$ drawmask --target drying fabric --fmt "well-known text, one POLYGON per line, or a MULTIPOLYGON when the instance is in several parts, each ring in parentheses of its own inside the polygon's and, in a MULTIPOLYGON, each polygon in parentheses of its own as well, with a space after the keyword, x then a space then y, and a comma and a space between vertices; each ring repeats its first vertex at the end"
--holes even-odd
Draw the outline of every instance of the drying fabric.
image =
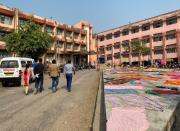
POLYGON ((166 89, 177 90, 179 89, 176 87, 172 87, 164 85, 163 86, 157 85, 159 86, 155 86, 158 88, 166 89))
POLYGON ((164 84, 175 85, 180 85, 180 80, 166 80, 164 83, 164 84))
POLYGON ((172 79, 180 79, 180 74, 166 74, 166 76, 168 76, 172 79))
POLYGON ((111 85, 116 85, 123 84, 129 82, 129 80, 127 79, 113 79, 115 80, 110 80, 105 82, 106 84, 111 85))
MULTIPOLYGON (((145 109, 157 111, 163 111, 165 107, 166 104, 158 102, 146 96, 134 94, 114 94, 112 95, 106 95, 105 98, 106 103, 111 104, 109 105, 113 108, 116 107, 127 106, 140 107, 144 107, 145 109)), ((159 96, 153 96, 158 98, 156 98, 158 101, 159 96)))
POLYGON ((108 77, 104 77, 105 80, 114 80, 115 78, 108 77))
POLYGON ((142 90, 145 88, 142 86, 135 86, 129 85, 125 86, 119 85, 105 85, 105 87, 103 88, 108 89, 133 89, 142 90))
POLYGON ((145 92, 146 94, 159 95, 159 93, 149 90, 146 90, 145 92))
POLYGON ((105 89, 105 94, 137 94, 139 93, 135 90, 133 89, 105 89))
POLYGON ((146 131, 148 129, 149 125, 149 124, 146 117, 145 113, 145 109, 141 108, 130 108, 125 109, 117 108, 113 108, 109 118, 107 122, 107 131, 146 131))
POLYGON ((119 78, 129 79, 133 80, 131 79, 136 80, 142 80, 140 79, 145 80, 152 80, 156 81, 161 79, 162 78, 154 77, 149 77, 137 75, 138 76, 132 75, 128 75, 130 76, 120 76, 119 78))
POLYGON ((175 95, 175 94, 178 95, 180 94, 180 91, 172 90, 153 90, 151 91, 161 94, 163 94, 172 95, 170 94, 175 95))

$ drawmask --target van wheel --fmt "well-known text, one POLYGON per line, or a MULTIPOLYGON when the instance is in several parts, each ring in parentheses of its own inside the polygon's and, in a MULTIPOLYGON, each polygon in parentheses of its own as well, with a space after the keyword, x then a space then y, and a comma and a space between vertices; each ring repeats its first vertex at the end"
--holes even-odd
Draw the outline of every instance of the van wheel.
POLYGON ((3 87, 7 87, 8 85, 8 83, 4 82, 2 84, 3 87))

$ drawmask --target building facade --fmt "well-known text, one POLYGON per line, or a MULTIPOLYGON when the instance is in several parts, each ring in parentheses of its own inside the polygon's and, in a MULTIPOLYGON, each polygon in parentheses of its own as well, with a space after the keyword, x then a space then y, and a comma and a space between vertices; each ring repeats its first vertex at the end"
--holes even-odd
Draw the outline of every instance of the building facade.
POLYGON ((180 62, 180 10, 176 10, 178 11, 175 11, 164 14, 147 19, 119 27, 117 28, 111 29, 98 33, 96 39, 97 39, 98 51, 98 60, 102 63, 119 65, 124 64, 136 64, 139 62, 143 62, 146 64, 152 64, 157 62, 162 64, 166 64, 169 62, 180 62), (144 44, 149 48, 150 52, 148 55, 140 56, 138 52, 131 49, 133 42, 138 42, 142 44, 144 44))
POLYGON ((54 41, 52 45, 53 45, 43 57, 45 58, 45 61, 50 61, 53 59, 57 59, 58 63, 62 64, 66 63, 67 60, 71 60, 74 64, 85 64, 89 62, 91 62, 91 52, 97 50, 93 48, 95 47, 95 43, 92 42, 93 37, 92 34, 93 30, 93 26, 89 23, 85 21, 81 21, 78 23, 74 25, 69 25, 60 23, 56 21, 50 20, 39 16, 26 13, 15 8, 10 8, 6 6, 2 5, 0 5, 0 58, 4 57, 9 56, 9 55, 6 50, 6 45, 2 40, 1 38, 5 36, 7 34, 18 30, 18 26, 26 21, 30 20, 33 15, 33 21, 41 27, 42 31, 46 31, 53 37, 54 41))

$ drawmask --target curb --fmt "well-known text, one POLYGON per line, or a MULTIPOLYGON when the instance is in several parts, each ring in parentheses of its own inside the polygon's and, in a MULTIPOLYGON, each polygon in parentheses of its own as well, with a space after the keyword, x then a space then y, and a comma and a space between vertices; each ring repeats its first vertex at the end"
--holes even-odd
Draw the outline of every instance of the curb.
POLYGON ((95 107, 93 116, 92 125, 92 129, 91 127, 90 131, 106 131, 106 117, 105 108, 104 93, 103 75, 103 74, 102 70, 101 73, 99 83, 98 92, 96 98, 95 107))

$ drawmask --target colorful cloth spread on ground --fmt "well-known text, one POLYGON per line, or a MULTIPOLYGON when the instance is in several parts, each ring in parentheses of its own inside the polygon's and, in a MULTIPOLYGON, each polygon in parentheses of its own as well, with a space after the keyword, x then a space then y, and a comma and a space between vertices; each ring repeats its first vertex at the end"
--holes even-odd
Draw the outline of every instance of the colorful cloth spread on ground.
POLYGON ((151 71, 146 70, 146 72, 142 72, 135 70, 125 70, 105 70, 104 88, 105 98, 105 102, 107 121, 107 131, 144 131, 148 129, 150 125, 147 118, 148 117, 147 113, 153 113, 155 112, 162 113, 172 106, 169 106, 177 99, 168 99, 165 97, 160 95, 179 95, 179 90, 180 80, 176 79, 180 77, 180 73, 169 73, 158 71, 155 69, 151 69, 151 71))
POLYGON ((118 108, 113 108, 108 121, 107 124, 107 131, 145 131, 147 130, 149 125, 148 126, 148 121, 147 121, 145 113, 145 109, 141 108, 124 108, 126 109, 118 108))
POLYGON ((167 80, 163 83, 165 84, 172 85, 179 85, 180 87, 180 80, 167 80))
POLYGON ((134 89, 139 90, 146 89, 142 86, 135 86, 131 85, 127 86, 123 85, 125 86, 121 85, 105 85, 105 87, 103 88, 108 89, 134 89))

